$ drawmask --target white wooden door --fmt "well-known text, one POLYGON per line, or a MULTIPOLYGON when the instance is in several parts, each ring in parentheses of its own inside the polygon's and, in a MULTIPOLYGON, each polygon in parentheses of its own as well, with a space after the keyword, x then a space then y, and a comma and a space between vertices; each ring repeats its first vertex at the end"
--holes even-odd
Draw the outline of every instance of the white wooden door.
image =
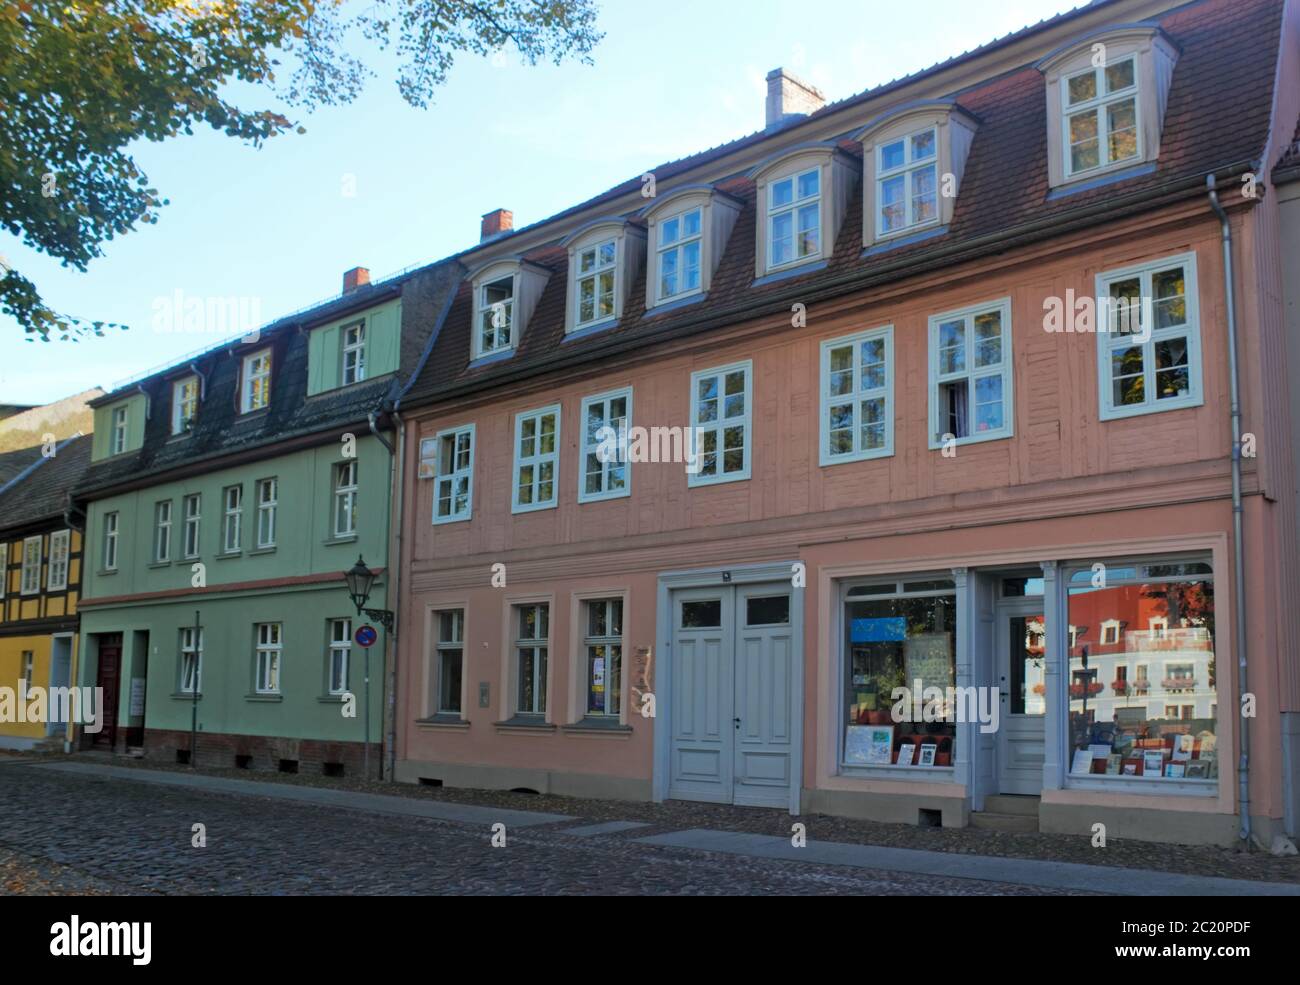
POLYGON ((679 590, 672 594, 673 640, 671 651, 672 668, 670 780, 669 797, 721 803, 732 803, 734 759, 734 671, 733 666, 734 592, 729 586, 712 589, 679 590))
POLYGON ((746 805, 783 807, 790 804, 797 711, 792 690, 795 648, 791 619, 792 592, 788 584, 681 590, 672 593, 673 620, 670 772, 669 797, 674 798, 746 805))
POLYGON ((1036 608, 1022 604, 998 607, 996 664, 1000 697, 1000 720, 998 742, 998 788, 1000 793, 1037 795, 1041 793, 1044 761, 1044 729, 1047 701, 1054 698, 1046 693, 1045 624, 1039 600, 1036 608))

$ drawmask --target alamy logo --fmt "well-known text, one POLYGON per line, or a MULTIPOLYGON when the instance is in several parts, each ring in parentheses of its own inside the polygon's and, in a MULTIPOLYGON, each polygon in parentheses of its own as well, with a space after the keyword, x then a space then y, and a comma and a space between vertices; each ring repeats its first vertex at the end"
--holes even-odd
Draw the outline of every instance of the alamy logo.
POLYGON ((73 914, 68 923, 58 922, 51 926, 50 954, 54 956, 84 957, 89 956, 130 956, 133 964, 138 966, 149 965, 151 958, 151 922, 105 922, 89 921, 82 923, 78 915, 73 914))
POLYGON ((890 699, 894 702, 890 715, 895 722, 922 723, 948 722, 967 723, 979 723, 981 733, 992 733, 998 730, 1000 718, 1000 693, 997 687, 956 686, 939 687, 934 685, 926 686, 919 677, 912 688, 900 686, 893 688, 890 699))
POLYGON ((16 687, 0 687, 0 723, 10 724, 66 722, 82 725, 87 733, 99 733, 103 726, 102 713, 104 697, 102 687, 28 687, 27 680, 19 679, 16 687))
POLYGON ((708 428, 655 426, 650 428, 620 424, 617 429, 609 425, 601 426, 596 433, 597 445, 595 454, 601 463, 685 463, 687 472, 693 474, 698 472, 705 453, 709 451, 706 439, 708 428))

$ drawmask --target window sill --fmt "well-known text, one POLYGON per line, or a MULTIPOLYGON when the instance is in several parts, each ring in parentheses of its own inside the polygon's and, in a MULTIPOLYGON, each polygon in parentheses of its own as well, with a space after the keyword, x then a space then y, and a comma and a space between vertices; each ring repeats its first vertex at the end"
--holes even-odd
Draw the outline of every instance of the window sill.
POLYGON ((518 715, 508 720, 495 722, 494 725, 498 732, 512 732, 547 734, 553 734, 556 730, 556 725, 545 721, 541 716, 528 716, 518 715))
POLYGON ((353 533, 348 535, 332 536, 325 539, 322 543, 326 546, 334 546, 346 544, 351 544, 357 542, 358 538, 357 534, 353 533))
POLYGON ((853 463, 893 457, 894 451, 892 446, 886 449, 830 456, 822 451, 819 461, 819 467, 824 468, 853 463))
POLYGON ((698 488, 750 480, 751 476, 748 468, 744 473, 701 478, 697 475, 687 474, 687 480, 688 488, 698 488))
POLYGON ((1157 167, 1157 161, 1139 161, 1065 178, 1047 193, 1046 201, 1052 201, 1060 198, 1116 183, 1121 181, 1154 173, 1157 167))
POLYGON ((563 726, 563 731, 567 734, 630 736, 634 730, 629 726, 624 724, 617 717, 611 716, 607 718, 590 716, 563 726))
POLYGON ((249 556, 258 556, 267 555, 275 553, 277 549, 275 545, 271 545, 264 547, 259 547, 248 551, 249 556))
POLYGON ((505 360, 514 355, 515 350, 513 346, 512 347, 478 355, 471 359, 466 368, 470 370, 505 360))
POLYGON ((342 704, 345 700, 344 694, 325 694, 317 697, 318 702, 326 704, 342 704))
MULTIPOLYGON (((171 694, 171 697, 175 700, 180 700, 189 702, 193 702, 196 698, 195 694, 191 692, 182 692, 178 691, 171 694)), ((198 692, 197 699, 201 700, 203 696, 202 692, 198 692)))
POLYGON ((467 522, 473 518, 468 514, 463 516, 433 517, 432 524, 436 526, 462 522, 467 522))
POLYGON ((274 694, 266 693, 250 693, 245 696, 247 701, 276 703, 283 701, 283 695, 278 693, 274 694))
POLYGON ((440 714, 418 720, 414 721, 417 727, 427 729, 437 729, 462 731, 470 728, 471 722, 453 714, 440 714))
POLYGON ((781 267, 775 270, 770 270, 764 275, 753 280, 749 286, 757 287, 805 274, 823 270, 828 266, 828 260, 821 257, 781 267))
POLYGON ((538 504, 512 505, 511 511, 512 515, 524 514, 543 511, 543 510, 554 509, 558 508, 558 500, 550 502, 538 504))
POLYGON ((1066 789, 1104 791, 1113 794, 1127 793, 1137 795, 1178 796, 1199 798, 1218 796, 1219 778, 1201 780, 1197 779, 1155 777, 1128 777, 1112 775, 1085 777, 1081 775, 1066 774, 1066 789))
POLYGON ((649 318, 679 310, 684 307, 703 301, 709 294, 704 291, 697 291, 691 294, 676 296, 656 301, 652 307, 646 310, 644 317, 649 318))
POLYGON ((96 575, 101 577, 114 576, 118 573, 118 569, 114 568, 110 569, 106 568, 101 568, 96 571, 96 575))
POLYGON ((236 424, 246 421, 255 419, 261 416, 266 416, 269 412, 269 405, 253 409, 241 409, 236 419, 236 424))
POLYGON ((172 563, 170 560, 161 560, 159 561, 155 561, 148 563, 147 567, 151 569, 157 569, 170 567, 172 563))
POLYGON ((219 553, 214 556, 216 560, 232 559, 241 557, 243 553, 241 549, 234 551, 224 552, 219 553))
POLYGON ((604 502, 627 498, 631 496, 630 485, 620 490, 613 492, 585 494, 580 492, 577 501, 581 505, 604 502))
POLYGON ((873 765, 841 763, 838 768, 838 776, 856 779, 896 779, 905 777, 921 779, 925 782, 935 782, 950 783, 955 782, 955 768, 951 766, 930 766, 886 764, 873 765))
MULTIPOLYGON (((982 433, 953 439, 953 446, 958 447, 990 441, 1012 439, 1015 433, 1010 429, 1005 429, 994 432, 982 433)), ((929 445, 929 450, 936 451, 943 451, 947 444, 943 441, 932 441, 929 445)))
POLYGON ((1099 413, 1099 420, 1104 421, 1121 420, 1166 412, 1181 410, 1202 406, 1204 402, 1203 396, 1197 395, 1176 398, 1147 405, 1129 405, 1116 408, 1103 407, 1099 413))
POLYGON ((566 329, 562 342, 574 341, 583 339, 609 329, 613 328, 617 325, 620 315, 614 315, 598 321, 566 329))
POLYGON ((931 223, 927 225, 886 235, 878 236, 871 246, 865 248, 861 254, 862 259, 942 236, 947 233, 949 227, 945 225, 935 226, 931 223))

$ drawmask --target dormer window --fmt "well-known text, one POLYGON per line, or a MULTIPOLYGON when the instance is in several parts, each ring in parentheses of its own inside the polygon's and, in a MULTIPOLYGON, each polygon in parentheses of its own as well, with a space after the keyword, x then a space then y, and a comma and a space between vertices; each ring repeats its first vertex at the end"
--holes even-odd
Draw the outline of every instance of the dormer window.
POLYGON ((668 300, 699 292, 701 287, 702 209, 696 207, 664 220, 658 227, 657 264, 658 300, 668 300))
POLYGON ((126 451, 128 435, 128 408, 124 405, 113 408, 111 415, 111 439, 110 446, 112 455, 120 454, 126 451))
POLYGON ((646 279, 646 309, 652 312, 656 307, 695 300, 708 293, 713 276, 742 206, 741 200, 707 185, 688 185, 660 196, 641 213, 648 225, 649 241, 653 244, 646 279))
POLYGON ((191 376, 175 381, 172 386, 172 419, 171 433, 176 436, 189 431, 197 414, 199 395, 199 385, 197 376, 191 376))
POLYGON ((348 385, 363 381, 366 375, 365 359, 366 351, 366 322, 363 320, 344 326, 341 333, 342 355, 342 385, 348 385))
POLYGON ((513 330, 514 276, 510 275, 483 285, 480 289, 478 328, 479 353, 484 355, 513 348, 513 330))
POLYGON ((269 405, 271 362, 271 350, 265 349, 247 356, 243 359, 241 397, 241 413, 247 413, 264 408, 269 405))
POLYGON ((1135 59, 1131 56, 1115 64, 1089 69, 1067 77, 1062 88, 1065 136, 1068 146, 1066 161, 1068 176, 1124 162, 1139 156, 1139 131, 1137 125, 1137 91, 1135 59))
POLYGON ((787 264, 819 257, 822 251, 821 218, 820 169, 815 168, 775 181, 768 186, 768 206, 767 215, 769 268, 776 268, 787 264))
POLYGON ((830 256, 852 188, 858 177, 857 162, 831 142, 800 145, 781 152, 749 173, 755 182, 759 216, 755 270, 758 279, 825 266, 830 256))
POLYGON ((611 238, 578 252, 578 268, 575 280, 577 311, 575 328, 582 328, 615 317, 615 293, 617 242, 611 238))
POLYGON ((566 308, 566 332, 570 333, 612 325, 622 318, 630 285, 635 271, 643 261, 646 237, 643 229, 623 218, 598 220, 578 230, 563 242, 568 249, 570 278, 568 302, 566 308))
POLYGON ((474 325, 472 355, 474 359, 512 352, 517 346, 533 310, 550 275, 550 270, 517 258, 489 261, 470 275, 474 296, 474 325))
POLYGON ((1178 50, 1155 24, 1137 24, 1100 30, 1055 51, 1037 64, 1046 80, 1048 122, 1049 181, 1053 187, 1106 175, 1157 160, 1168 91, 1178 50))
POLYGON ((863 246, 884 248, 890 240, 941 231, 951 222, 966 162, 978 121, 950 99, 911 103, 877 118, 854 135, 863 145, 866 191, 863 197, 863 246))
POLYGON ((877 148, 876 195, 877 234, 884 236, 927 225, 938 220, 937 143, 935 128, 928 128, 882 145, 877 148))

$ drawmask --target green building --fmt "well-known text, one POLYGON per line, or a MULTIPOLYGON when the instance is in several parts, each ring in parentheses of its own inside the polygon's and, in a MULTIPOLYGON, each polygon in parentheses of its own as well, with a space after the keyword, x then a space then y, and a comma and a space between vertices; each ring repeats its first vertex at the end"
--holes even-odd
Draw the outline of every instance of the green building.
POLYGON ((364 269, 348 271, 341 296, 124 386, 93 401, 96 428, 89 467, 74 494, 86 526, 79 684, 104 687, 105 726, 79 744, 171 762, 216 766, 327 773, 381 772, 393 634, 379 627, 379 642, 368 651, 353 641, 360 621, 343 576, 361 558, 378 574, 366 608, 390 609, 388 570, 395 429, 389 409, 423 359, 461 271, 445 262, 371 284, 364 269))

